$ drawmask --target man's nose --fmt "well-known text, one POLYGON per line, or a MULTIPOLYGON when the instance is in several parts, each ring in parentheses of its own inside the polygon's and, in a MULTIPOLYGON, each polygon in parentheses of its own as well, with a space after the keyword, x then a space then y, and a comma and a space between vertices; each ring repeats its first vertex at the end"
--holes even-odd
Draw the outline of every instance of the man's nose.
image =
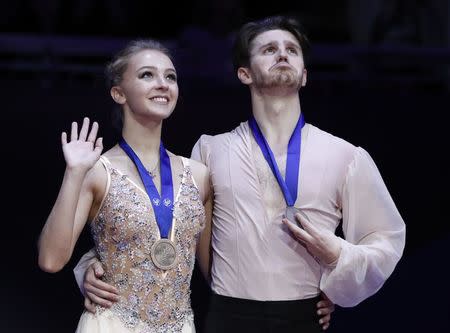
POLYGON ((287 62, 288 56, 287 51, 285 49, 281 48, 280 48, 277 56, 277 60, 278 62, 285 61, 287 62))

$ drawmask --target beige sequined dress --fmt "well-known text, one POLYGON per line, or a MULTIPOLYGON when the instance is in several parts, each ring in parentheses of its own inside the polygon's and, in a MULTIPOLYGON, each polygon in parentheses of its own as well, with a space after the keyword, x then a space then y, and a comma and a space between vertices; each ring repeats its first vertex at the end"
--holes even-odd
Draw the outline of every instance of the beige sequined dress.
POLYGON ((183 169, 180 186, 174 202, 173 221, 170 238, 176 243, 177 257, 177 265, 173 268, 164 272, 153 264, 150 254, 151 247, 160 237, 152 206, 147 193, 124 174, 112 166, 108 159, 102 155, 101 159, 108 173, 108 183, 107 190, 97 217, 92 221, 91 228, 97 252, 105 270, 104 280, 118 288, 120 300, 109 309, 98 307, 95 315, 85 311, 82 315, 76 333, 107 333, 125 332, 142 333, 195 332, 192 310, 190 304, 190 283, 195 261, 195 253, 198 237, 204 226, 205 211, 196 185, 193 179, 187 159, 183 159, 183 169))

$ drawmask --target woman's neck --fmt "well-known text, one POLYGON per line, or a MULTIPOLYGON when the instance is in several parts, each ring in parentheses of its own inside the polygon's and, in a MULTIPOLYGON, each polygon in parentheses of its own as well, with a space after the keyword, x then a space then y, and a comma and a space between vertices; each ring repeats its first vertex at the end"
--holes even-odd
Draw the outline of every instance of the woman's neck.
POLYGON ((154 159, 159 157, 159 149, 161 141, 161 137, 162 121, 156 122, 148 122, 144 124, 134 121, 125 121, 122 131, 122 136, 126 142, 130 145, 137 155, 144 161, 153 161, 154 159))

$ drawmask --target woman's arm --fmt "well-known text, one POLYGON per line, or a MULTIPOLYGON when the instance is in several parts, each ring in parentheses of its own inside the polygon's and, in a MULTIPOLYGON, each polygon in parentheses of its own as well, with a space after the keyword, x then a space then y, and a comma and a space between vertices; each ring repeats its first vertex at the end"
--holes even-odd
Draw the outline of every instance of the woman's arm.
POLYGON ((211 236, 212 228, 211 230, 212 220, 212 196, 210 195, 205 203, 205 214, 206 212, 205 221, 205 226, 200 236, 199 241, 197 246, 197 250, 196 254, 198 263, 203 276, 209 284, 210 278, 210 272, 212 259, 211 252, 211 236))
POLYGON ((88 218, 94 197, 95 171, 93 167, 99 159, 102 149, 102 138, 97 139, 98 125, 95 121, 89 132, 89 119, 85 118, 79 134, 77 122, 72 122, 70 141, 67 141, 67 134, 63 132, 61 138, 63 151, 66 164, 66 169, 61 187, 58 196, 41 233, 38 244, 39 254, 39 265, 45 272, 56 272, 62 269, 69 260, 76 242, 88 218))
POLYGON ((197 245, 196 255, 198 264, 203 275, 206 280, 209 283, 210 270, 211 266, 211 228, 212 220, 213 198, 212 188, 210 182, 209 172, 206 166, 203 164, 194 160, 190 160, 193 175, 200 192, 200 195, 205 208, 205 224, 197 245))

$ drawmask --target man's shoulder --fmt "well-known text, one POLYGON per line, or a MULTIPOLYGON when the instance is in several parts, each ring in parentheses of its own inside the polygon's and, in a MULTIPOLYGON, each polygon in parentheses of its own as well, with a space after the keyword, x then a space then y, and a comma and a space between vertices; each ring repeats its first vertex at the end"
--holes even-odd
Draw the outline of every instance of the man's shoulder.
POLYGON ((308 123, 309 127, 309 134, 314 140, 321 141, 327 144, 327 145, 331 145, 334 149, 338 149, 342 150, 353 151, 356 149, 356 146, 348 141, 336 135, 321 129, 314 125, 308 123))
POLYGON ((230 131, 213 135, 209 134, 202 134, 196 142, 192 150, 191 157, 197 160, 200 160, 207 165, 208 165, 212 154, 221 154, 233 145, 240 144, 235 140, 242 140, 245 136, 245 123, 241 123, 238 127, 230 131))
POLYGON ((341 161, 345 165, 351 163, 354 159, 358 151, 358 147, 346 140, 333 134, 323 130, 313 125, 308 125, 310 126, 308 136, 308 140, 316 151, 321 151, 322 156, 326 156, 330 160, 335 161, 332 163, 339 163, 336 161, 341 161))
POLYGON ((208 144, 206 145, 218 144, 226 142, 228 142, 233 139, 242 136, 247 130, 248 132, 248 127, 247 122, 242 122, 235 128, 229 131, 215 134, 202 134, 197 141, 198 144, 203 145, 208 144))

